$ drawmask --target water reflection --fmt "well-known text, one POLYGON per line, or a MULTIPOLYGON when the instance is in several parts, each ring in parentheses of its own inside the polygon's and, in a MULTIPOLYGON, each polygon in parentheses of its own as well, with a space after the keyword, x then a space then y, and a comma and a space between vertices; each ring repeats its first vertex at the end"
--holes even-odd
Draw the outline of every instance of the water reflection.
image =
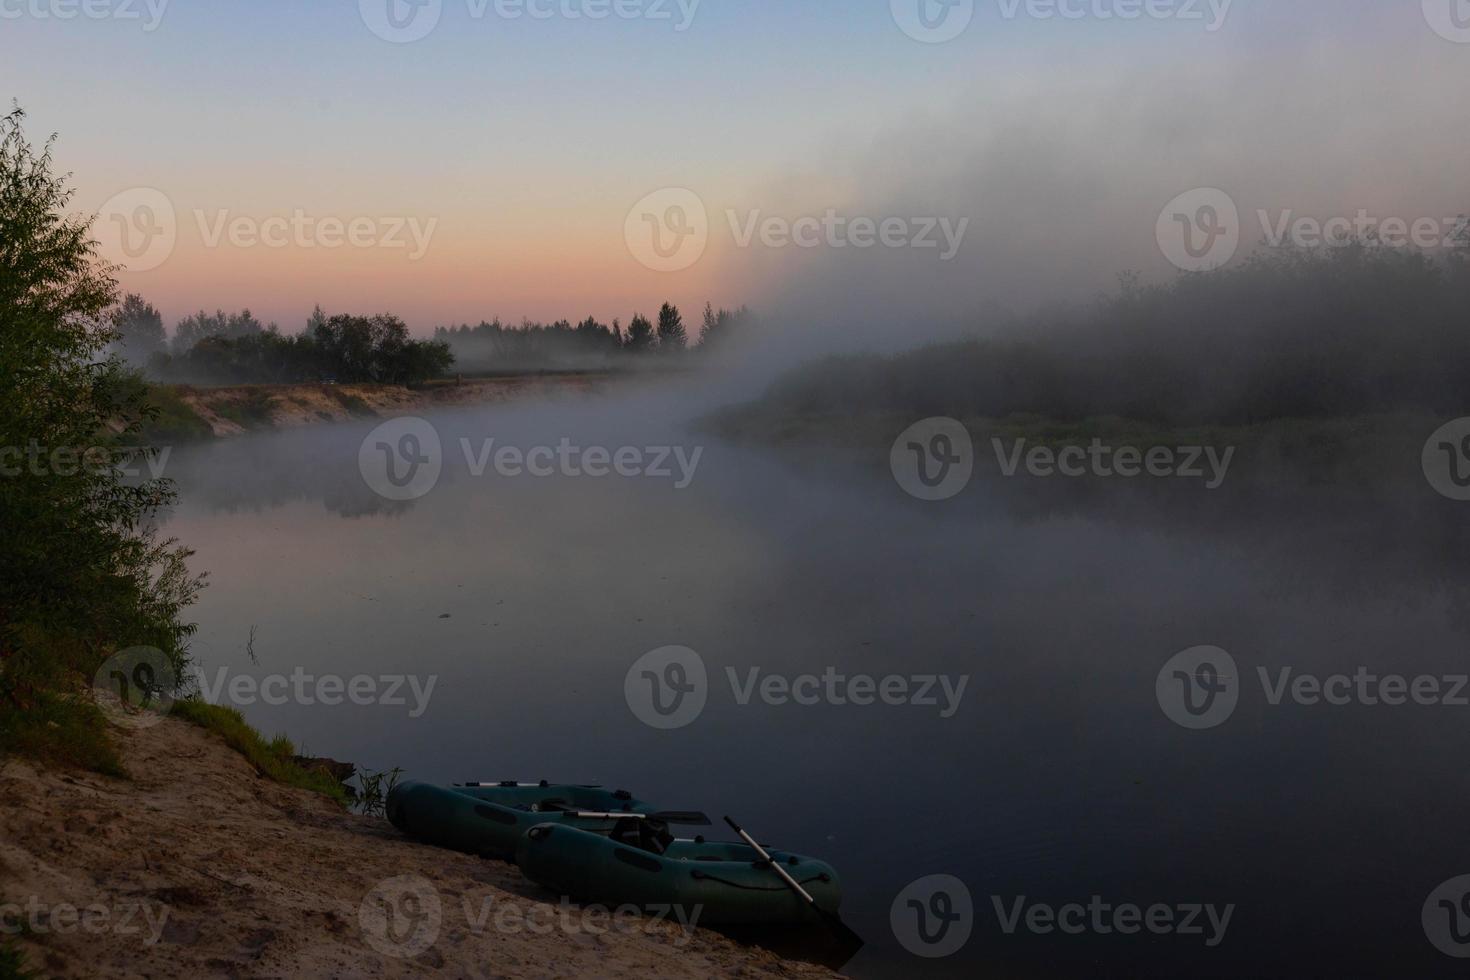
POLYGON ((389 503, 367 489, 356 452, 370 425, 324 428, 211 444, 174 457, 183 495, 169 530, 194 548, 214 583, 200 606, 199 659, 212 671, 411 672, 440 678, 422 718, 389 706, 249 705, 245 713, 266 730, 287 730, 312 749, 433 780, 551 778, 623 784, 662 804, 732 813, 768 840, 831 858, 846 878, 853 922, 872 944, 849 969, 858 976, 1290 975, 1349 960, 1365 972, 1429 975, 1444 965, 1419 928, 1419 906, 1435 884, 1470 868, 1460 824, 1469 778, 1457 758, 1468 707, 1270 704, 1257 672, 1463 674, 1467 532, 1461 509, 1410 478, 1369 487, 1317 485, 1236 462, 1241 478, 1210 494, 1186 485, 979 480, 950 504, 919 504, 894 486, 882 453, 739 450, 650 419, 677 418, 655 401, 596 401, 435 416, 445 446, 489 436, 522 447, 572 436, 584 444, 705 446, 696 480, 683 491, 662 480, 479 477, 448 463, 436 489, 416 502, 389 503), (1225 939, 1213 948, 1190 936, 1006 934, 996 911, 1015 902, 1086 903, 1094 894, 1118 902, 1236 905, 1225 939), (1174 653, 1202 643, 1230 650, 1243 674, 1239 708, 1221 728, 1193 733, 1170 723, 1155 699, 1156 674, 1174 653), (965 948, 945 960, 914 960, 890 932, 890 902, 917 877, 956 875, 973 893, 977 925, 965 948), (747 684, 755 676, 968 677, 953 717, 927 705, 772 702, 747 684), (659 731, 640 722, 625 700, 626 671, 644 653, 674 643, 697 651, 709 673, 708 704, 688 727, 659 731), (242 649, 253 624, 260 667, 242 649))

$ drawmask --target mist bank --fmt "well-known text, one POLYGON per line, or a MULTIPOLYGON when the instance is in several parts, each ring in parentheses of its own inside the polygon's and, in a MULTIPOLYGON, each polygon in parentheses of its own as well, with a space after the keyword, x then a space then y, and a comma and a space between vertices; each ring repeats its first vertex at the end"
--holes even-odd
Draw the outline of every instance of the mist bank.
POLYGON ((780 437, 820 428, 839 439, 871 428, 879 417, 1036 418, 1065 422, 1111 417, 1162 430, 1203 426, 1255 426, 1283 420, 1326 420, 1368 415, 1402 414, 1453 417, 1470 405, 1470 335, 1464 328, 1470 308, 1470 260, 1463 252, 1427 253, 1359 244, 1335 249, 1266 248, 1229 267, 1147 287, 1130 278, 1116 294, 1077 312, 1027 317, 990 333, 899 353, 832 356, 786 372, 753 402, 719 413, 718 427, 750 437, 780 437))

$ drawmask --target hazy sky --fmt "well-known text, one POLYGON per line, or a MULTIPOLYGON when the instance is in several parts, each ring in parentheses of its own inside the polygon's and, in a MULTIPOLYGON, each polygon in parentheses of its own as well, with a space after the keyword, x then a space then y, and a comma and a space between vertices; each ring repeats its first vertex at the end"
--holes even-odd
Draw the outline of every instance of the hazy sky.
MULTIPOLYGON (((1172 271, 1156 241, 1156 221, 1169 199, 1197 187, 1223 188, 1240 206, 1243 239, 1259 239, 1258 207, 1319 215, 1448 216, 1470 208, 1470 3, 1465 0, 1234 0, 1151 0, 1165 16, 1105 17, 1150 8, 1144 0, 1061 0, 1057 3, 975 0, 969 25, 945 43, 927 43, 915 0, 683 0, 440 0, 421 9, 393 0, 400 25, 425 37, 397 43, 382 0, 151 0, 0 0, 0 90, 26 108, 33 136, 59 131, 58 163, 74 173, 79 211, 120 200, 133 215, 139 187, 160 191, 173 215, 173 246, 121 278, 175 319, 195 307, 245 307, 294 331, 315 302, 335 311, 397 311, 419 332, 443 322, 650 313, 664 297, 697 309, 706 300, 835 321, 905 310, 952 314, 1088 296, 1131 267, 1156 276, 1172 271), (666 193, 629 218, 635 203, 666 188, 688 188, 708 215, 707 248, 689 267, 666 273, 636 239, 643 222, 687 218, 666 193), (895 243, 928 231, 938 248, 857 244, 861 233, 807 229, 816 245, 802 249, 751 230, 764 218, 821 218, 830 208, 841 221, 902 219, 895 243), (331 223, 357 221, 359 245, 332 246, 331 223), (304 232, 262 221, 299 216, 304 232)), ((971 10, 924 0, 935 31, 956 30, 971 10)))

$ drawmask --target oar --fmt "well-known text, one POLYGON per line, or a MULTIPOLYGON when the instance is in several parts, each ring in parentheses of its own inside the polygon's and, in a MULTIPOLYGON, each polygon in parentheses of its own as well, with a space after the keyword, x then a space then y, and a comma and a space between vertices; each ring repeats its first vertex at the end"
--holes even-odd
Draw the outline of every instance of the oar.
POLYGON ((614 813, 561 810, 565 815, 588 819, 618 820, 627 819, 682 825, 709 826, 712 822, 707 815, 696 811, 662 811, 653 813, 623 812, 614 813))
MULTIPOLYGON (((539 782, 516 782, 512 781, 490 782, 467 782, 453 785, 463 788, 547 788, 550 784, 544 780, 539 782)), ((581 788, 596 789, 601 788, 600 784, 574 784, 581 788)))
POLYGON ((761 845, 728 816, 723 819, 780 877, 827 925, 844 942, 851 945, 855 949, 863 945, 864 941, 834 913, 822 909, 810 893, 799 883, 764 850, 761 845))

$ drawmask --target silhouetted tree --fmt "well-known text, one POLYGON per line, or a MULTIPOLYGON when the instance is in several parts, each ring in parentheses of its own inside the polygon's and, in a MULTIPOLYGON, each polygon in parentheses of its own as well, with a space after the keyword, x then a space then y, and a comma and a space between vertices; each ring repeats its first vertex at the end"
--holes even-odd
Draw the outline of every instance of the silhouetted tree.
POLYGON ((646 318, 636 313, 628 326, 626 342, 623 347, 631 353, 642 353, 651 350, 655 345, 654 329, 652 323, 646 318))
POLYGON ((117 333, 116 347, 123 358, 134 364, 145 364, 152 356, 165 351, 167 340, 162 318, 159 311, 137 294, 128 294, 113 315, 112 321, 117 333))
POLYGON ((677 353, 686 350, 688 341, 687 332, 682 320, 682 316, 677 307, 665 302, 660 309, 657 331, 658 337, 658 348, 661 353, 677 353))
POLYGON ((198 313, 181 320, 176 326, 171 348, 174 354, 186 353, 200 341, 207 337, 234 339, 261 332, 265 327, 246 309, 236 314, 227 314, 221 309, 212 315, 202 310, 198 313))

